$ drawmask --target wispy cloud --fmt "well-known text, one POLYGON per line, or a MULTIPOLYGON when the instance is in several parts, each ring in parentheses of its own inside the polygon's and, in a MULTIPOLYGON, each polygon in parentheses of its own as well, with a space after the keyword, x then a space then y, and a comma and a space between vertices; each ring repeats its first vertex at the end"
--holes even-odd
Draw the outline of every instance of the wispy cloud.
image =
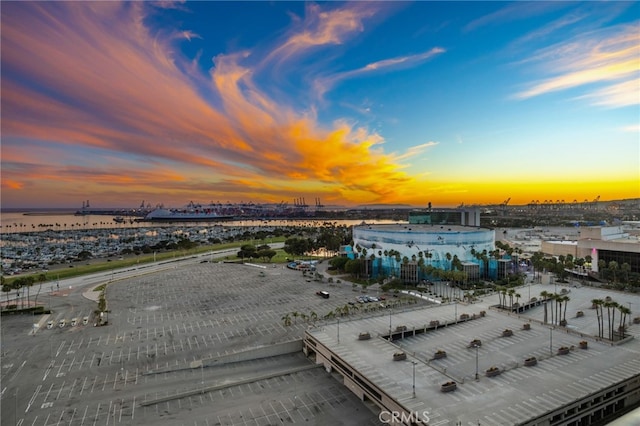
POLYGON ((519 1, 509 3, 492 13, 485 15, 470 22, 463 28, 464 33, 474 31, 486 26, 499 25, 503 24, 507 22, 512 22, 527 19, 547 13, 551 11, 567 7, 567 4, 563 2, 524 1, 523 1, 519 1))
POLYGON ((397 161, 402 161, 411 158, 415 157, 424 153, 427 149, 432 148, 438 145, 438 142, 430 141, 429 142, 419 145, 411 147, 403 154, 395 155, 394 158, 397 161))
POLYGON ((432 58, 437 55, 445 52, 445 48, 435 47, 427 51, 417 54, 385 59, 368 64, 360 68, 344 72, 334 74, 330 76, 317 79, 314 84, 319 97, 325 93, 340 82, 348 79, 371 73, 396 70, 415 66, 432 58))
MULTIPOLYGON (((268 95, 256 82, 257 73, 266 69, 265 62, 282 63, 304 55, 307 49, 342 43, 363 30, 363 19, 375 13, 379 4, 353 3, 326 11, 319 5, 309 5, 306 20, 296 26, 281 45, 260 60, 260 52, 248 50, 217 54, 209 76, 196 76, 192 58, 181 57, 175 43, 198 36, 186 29, 160 34, 145 24, 150 8, 148 3, 8 3, 2 7, 2 85, 3 183, 13 189, 40 186, 44 180, 70 185, 72 181, 89 191, 117 194, 118 188, 171 196, 183 192, 207 194, 206 198, 233 192, 238 197, 260 196, 260 189, 269 188, 271 196, 292 192, 293 187, 343 202, 393 200, 401 187, 414 187, 416 180, 403 172, 399 157, 383 152, 379 134, 339 121, 329 128, 318 123, 312 108, 303 112, 268 95), (47 144, 50 157, 29 158, 32 146, 47 144), (211 96, 205 99, 197 87, 207 82, 211 96), (102 160, 101 166, 92 163, 94 155, 102 160), (79 152, 87 154, 78 165, 79 152), (9 157, 15 167, 5 167, 9 157)), ((426 59, 438 51, 380 62, 358 72, 378 70, 426 59)), ((183 7, 169 2, 162 7, 183 7)))
POLYGON ((550 77, 534 82, 527 88, 515 94, 516 99, 525 99, 549 93, 580 87, 586 92, 582 97, 590 99, 592 104, 610 107, 619 107, 640 103, 640 98, 637 91, 638 77, 640 73, 640 25, 636 23, 628 25, 621 25, 580 35, 569 41, 558 43, 537 52, 522 64, 538 66, 550 77))

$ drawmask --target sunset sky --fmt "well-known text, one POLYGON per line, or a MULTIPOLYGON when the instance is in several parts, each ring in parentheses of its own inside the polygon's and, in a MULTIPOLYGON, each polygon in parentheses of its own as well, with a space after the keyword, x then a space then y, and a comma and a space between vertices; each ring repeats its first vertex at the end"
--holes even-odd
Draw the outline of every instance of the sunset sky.
POLYGON ((640 2, 320 2, 85 2, 3 2, 1 10, 1 207, 78 207, 89 198, 93 207, 135 207, 144 202, 178 207, 189 202, 289 202, 302 197, 311 205, 319 197, 324 205, 403 204, 437 207, 497 203, 525 204, 529 201, 640 198, 640 2))

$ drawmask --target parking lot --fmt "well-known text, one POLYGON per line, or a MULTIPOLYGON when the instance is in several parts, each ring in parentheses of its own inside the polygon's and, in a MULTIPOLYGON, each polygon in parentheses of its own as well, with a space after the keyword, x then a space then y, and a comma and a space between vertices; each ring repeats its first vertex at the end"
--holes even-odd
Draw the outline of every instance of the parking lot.
MULTIPOLYGON (((378 417, 325 370, 315 367, 301 352, 216 366, 203 362, 253 348, 296 340, 308 326, 321 325, 321 318, 355 300, 357 294, 350 285, 308 282, 301 272, 280 267, 263 269, 245 265, 214 263, 200 263, 110 283, 107 288, 108 326, 96 327, 95 303, 81 296, 79 291, 54 292, 48 297, 54 313, 43 317, 16 316, 3 318, 2 397, 2 424, 39 425, 179 424, 190 425, 272 425, 294 423, 361 425, 379 424, 378 417), (315 295, 318 290, 329 291, 330 297, 326 299, 315 295), (288 315, 292 318, 289 326, 282 319, 288 315), (167 397, 167 402, 148 403, 167 397), (79 319, 75 326, 70 325, 73 318, 79 319)), ((355 317, 376 314, 362 310, 355 317)))

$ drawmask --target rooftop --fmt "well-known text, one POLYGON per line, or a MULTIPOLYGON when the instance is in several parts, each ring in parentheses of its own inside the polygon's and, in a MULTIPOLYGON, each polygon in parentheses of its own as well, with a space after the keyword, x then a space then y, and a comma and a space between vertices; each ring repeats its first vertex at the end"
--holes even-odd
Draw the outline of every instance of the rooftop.
MULTIPOLYGON (((613 292, 588 287, 572 288, 567 293, 569 297, 566 328, 543 324, 544 308, 539 306, 519 315, 491 308, 498 303, 498 295, 486 297, 480 303, 437 305, 432 307, 338 323, 307 331, 313 336, 410 411, 428 412, 431 421, 458 421, 464 424, 518 424, 538 417, 638 373, 640 368, 640 325, 632 324, 627 332, 632 336, 627 342, 616 345, 597 339, 598 321, 595 310, 591 308, 591 300, 609 296, 636 311, 640 308, 640 296, 613 292), (389 330, 395 331, 398 326, 407 326, 404 339, 388 340, 389 330), (450 381, 457 381, 457 391, 445 393, 440 391, 441 385, 450 381), (503 372, 495 377, 487 377, 484 370, 496 366, 503 372), (393 354, 403 350, 407 355, 406 361, 394 361, 393 354), (524 366, 524 360, 536 356, 537 364, 532 367, 524 366), (440 359, 433 359, 437 350, 446 350, 447 357, 440 359), (357 340, 360 332, 370 332, 371 340, 357 340), (481 339, 480 348, 471 347, 470 342, 475 339, 481 339), (567 355, 557 354, 560 347, 570 348, 567 355), (440 321, 438 329, 428 329, 432 321, 440 321), (467 313, 472 319, 460 322, 460 315, 467 313), (513 332, 508 338, 502 334, 507 328, 513 332), (581 349, 580 341, 586 341, 588 349, 581 349), (415 364, 415 398, 413 392, 415 364)), ((536 296, 542 291, 555 291, 554 284, 540 284, 529 287, 530 294, 536 296)), ((520 288, 519 293, 527 294, 527 288, 520 288)), ((616 314, 615 325, 620 321, 616 314)))

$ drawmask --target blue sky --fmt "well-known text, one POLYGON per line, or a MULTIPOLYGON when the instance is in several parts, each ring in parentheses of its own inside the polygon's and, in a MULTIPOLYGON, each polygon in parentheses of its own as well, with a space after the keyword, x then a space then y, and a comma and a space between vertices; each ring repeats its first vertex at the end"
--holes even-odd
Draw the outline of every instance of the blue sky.
POLYGON ((640 198, 640 5, 636 2, 205 2, 41 2, 2 4, 2 204, 6 207, 67 207, 91 198, 93 206, 136 206, 141 201, 181 206, 190 200, 274 202, 321 198, 324 204, 355 205, 382 202, 441 206, 494 203, 510 198, 515 205, 533 201, 640 198))

